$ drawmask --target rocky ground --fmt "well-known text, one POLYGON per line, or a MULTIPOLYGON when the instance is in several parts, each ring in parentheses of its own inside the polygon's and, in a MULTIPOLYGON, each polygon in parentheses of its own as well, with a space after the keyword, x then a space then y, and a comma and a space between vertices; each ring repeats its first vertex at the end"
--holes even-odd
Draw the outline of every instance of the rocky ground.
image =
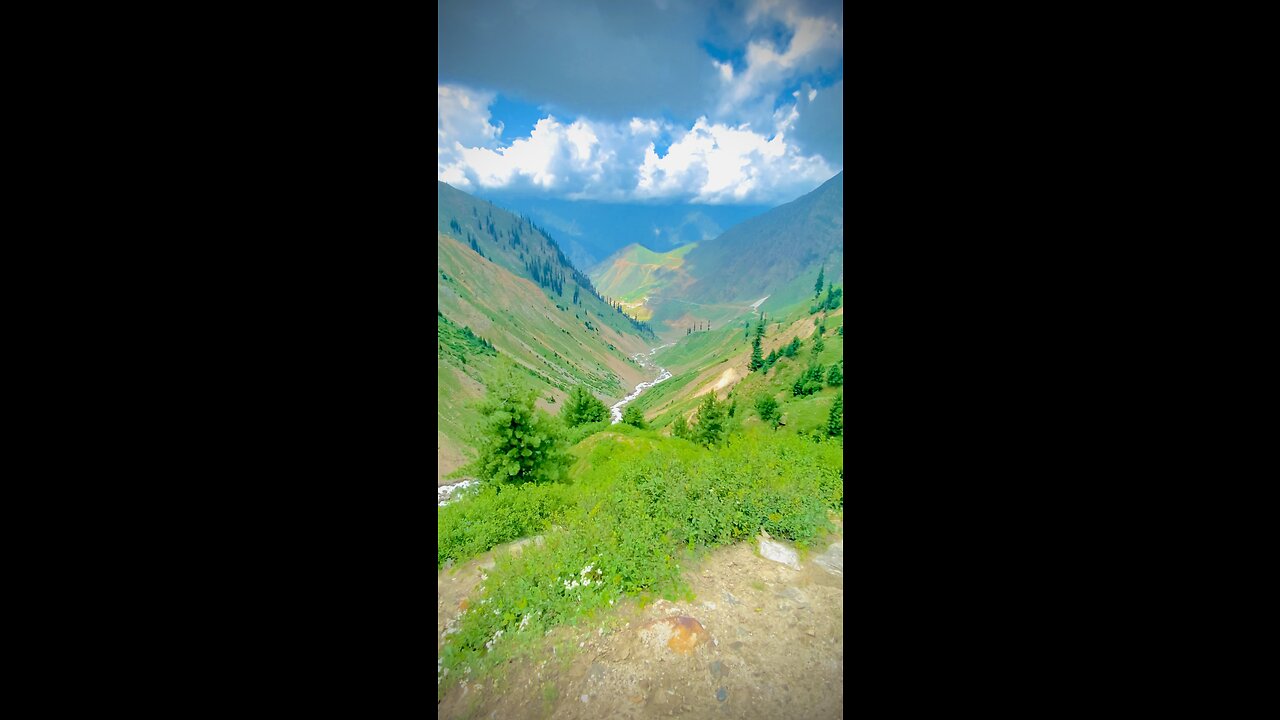
MULTIPOLYGON (((438 703, 439 718, 562 718, 578 720, 609 718, 798 718, 818 720, 843 716, 843 532, 825 539, 822 551, 800 560, 786 544, 764 539, 717 550, 685 573, 696 598, 693 602, 658 601, 642 609, 634 603, 621 604, 613 616, 592 626, 561 627, 547 637, 546 650, 534 660, 515 662, 487 681, 454 685, 438 703)), ((492 563, 493 552, 438 575, 438 641, 492 563)), ((495 550, 521 552, 528 540, 495 550)))

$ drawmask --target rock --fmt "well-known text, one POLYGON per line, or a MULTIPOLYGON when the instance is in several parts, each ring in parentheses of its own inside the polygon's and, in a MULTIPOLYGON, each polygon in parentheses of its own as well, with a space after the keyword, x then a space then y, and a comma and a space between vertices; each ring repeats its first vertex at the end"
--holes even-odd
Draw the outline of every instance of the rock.
POLYGON ((779 563, 798 571, 801 569, 797 554, 795 550, 775 541, 761 537, 759 541, 759 550, 762 557, 779 563))
POLYGON ((584 694, 580 696, 580 701, 583 703, 588 703, 589 699, 589 695, 584 694))
POLYGON ((719 702, 724 702, 727 698, 727 691, 723 686, 716 691, 716 697, 719 702))
POLYGON ((725 601, 733 605, 737 605, 741 604, 739 600, 729 592, 725 591, 722 594, 725 601))
POLYGON ((797 588, 789 586, 779 593, 780 596, 792 601, 798 607, 803 608, 808 606, 809 602, 807 596, 797 588))
POLYGON ((690 616, 677 615, 652 621, 640 629, 640 638, 651 647, 658 648, 665 646, 672 651, 681 654, 688 654, 694 651, 697 647, 710 641, 710 636, 700 622, 690 616))
POLYGON ((842 542, 835 542, 825 552, 814 558, 813 562, 821 567, 825 570, 833 575, 842 576, 843 572, 843 546, 842 542))
POLYGON ((723 666, 721 660, 717 660, 712 662, 709 667, 712 677, 717 679, 721 677, 723 673, 723 666))

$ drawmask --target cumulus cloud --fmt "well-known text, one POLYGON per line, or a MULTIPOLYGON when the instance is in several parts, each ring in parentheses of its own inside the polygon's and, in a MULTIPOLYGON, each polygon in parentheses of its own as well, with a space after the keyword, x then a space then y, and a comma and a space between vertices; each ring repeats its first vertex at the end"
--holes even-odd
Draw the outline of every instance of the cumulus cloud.
MULTIPOLYGON (((808 9, 802 4, 772 0, 756 0, 747 8, 746 19, 747 40, 742 70, 725 72, 718 61, 712 62, 720 70, 721 86, 716 111, 716 117, 758 122, 774 111, 777 97, 800 79, 835 70, 843 59, 843 20, 837 9, 808 9)), ((809 102, 816 97, 813 90, 808 90, 809 102)))
POLYGON ((508 144, 498 143, 502 129, 489 122, 489 110, 475 102, 492 96, 453 88, 439 96, 450 100, 448 123, 441 118, 438 142, 438 179, 459 187, 553 192, 566 198, 610 201, 671 200, 716 204, 781 202, 806 192, 838 172, 820 156, 803 154, 786 136, 799 115, 795 105, 783 106, 774 113, 767 134, 743 125, 733 126, 700 118, 686 131, 659 119, 634 117, 624 123, 595 122, 582 117, 568 123, 550 115, 538 121, 528 137, 514 139, 508 144), (660 156, 654 137, 666 133, 674 140, 660 156), (454 138, 447 129, 458 128, 461 134, 454 138), (474 117, 461 117, 463 109, 474 117))
MULTIPOLYGON (((453 0, 439 4, 438 179, 468 190, 489 189, 610 202, 670 201, 721 204, 775 204, 808 192, 843 168, 843 8, 832 0, 655 0, 626 3, 573 0, 494 0, 483 5, 453 0), (497 93, 537 101, 539 118, 529 134, 515 137, 489 114, 497 93)), ((527 120, 503 115, 514 124, 527 120)))

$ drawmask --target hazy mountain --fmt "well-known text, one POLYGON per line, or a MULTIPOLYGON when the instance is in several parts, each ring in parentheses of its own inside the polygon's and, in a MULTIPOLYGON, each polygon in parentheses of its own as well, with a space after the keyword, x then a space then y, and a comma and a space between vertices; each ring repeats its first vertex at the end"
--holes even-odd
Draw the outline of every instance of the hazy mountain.
POLYGON ((630 310, 668 336, 705 322, 721 325, 750 311, 753 304, 767 296, 763 309, 780 309, 812 298, 814 284, 821 267, 826 282, 843 282, 843 173, 839 173, 808 195, 741 222, 716 237, 668 252, 656 252, 640 245, 627 246, 590 270, 591 278, 606 295, 642 305, 629 306, 630 310))
POLYGON ((483 198, 528 217, 551 234, 578 269, 585 271, 629 244, 640 244, 659 252, 716 237, 732 226, 768 211, 771 207, 760 205, 708 205, 677 203, 624 204, 569 200, 487 191, 480 194, 483 198))
POLYGON ((623 303, 625 308, 642 320, 648 320, 652 313, 646 302, 650 295, 690 282, 692 278, 682 269, 684 257, 698 245, 694 243, 661 253, 653 251, 639 244, 628 245, 591 270, 590 275, 600 292, 623 303))

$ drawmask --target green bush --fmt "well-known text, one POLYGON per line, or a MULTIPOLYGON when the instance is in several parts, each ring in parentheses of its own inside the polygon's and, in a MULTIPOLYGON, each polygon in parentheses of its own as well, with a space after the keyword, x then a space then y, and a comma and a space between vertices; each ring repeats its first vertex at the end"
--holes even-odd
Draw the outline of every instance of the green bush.
POLYGON ((441 509, 440 546, 467 550, 508 540, 523 527, 526 535, 541 531, 553 522, 560 527, 546 530, 544 546, 528 546, 519 556, 502 556, 459 623, 459 632, 447 638, 442 661, 456 678, 462 665, 480 670, 500 662, 521 647, 522 638, 535 638, 551 627, 604 611, 621 598, 661 594, 673 599, 687 590, 680 578, 682 560, 694 552, 753 538, 761 529, 804 547, 830 528, 826 511, 843 509, 842 458, 837 443, 814 443, 765 431, 738 434, 732 447, 707 451, 669 442, 657 448, 622 443, 608 459, 571 485, 486 488, 477 496, 441 509), (468 532, 485 535, 483 541, 466 539, 468 532))
POLYGON ((635 406, 629 405, 623 414, 622 421, 623 423, 642 429, 647 426, 642 412, 635 406))

